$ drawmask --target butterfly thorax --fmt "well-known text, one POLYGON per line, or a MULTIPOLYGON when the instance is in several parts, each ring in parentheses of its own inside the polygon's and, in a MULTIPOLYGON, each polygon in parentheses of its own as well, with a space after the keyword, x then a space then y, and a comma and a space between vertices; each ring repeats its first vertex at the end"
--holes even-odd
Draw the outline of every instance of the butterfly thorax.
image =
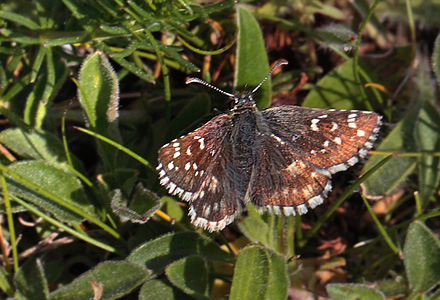
POLYGON ((230 138, 230 143, 232 146, 232 158, 235 171, 233 176, 236 183, 239 196, 243 198, 246 192, 251 175, 252 170, 251 166, 254 164, 255 158, 254 152, 261 142, 261 135, 267 133, 268 128, 261 113, 257 108, 251 94, 249 93, 242 93, 234 96, 235 105, 230 113, 232 124, 232 128, 230 138))

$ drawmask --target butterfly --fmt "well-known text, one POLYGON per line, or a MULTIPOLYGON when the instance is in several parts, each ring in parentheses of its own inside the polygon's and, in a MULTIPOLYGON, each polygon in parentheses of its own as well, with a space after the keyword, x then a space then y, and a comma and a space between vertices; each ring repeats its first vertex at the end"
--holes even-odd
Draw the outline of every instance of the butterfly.
POLYGON ((187 83, 201 83, 231 98, 234 106, 228 113, 218 115, 202 126, 191 132, 162 146, 158 152, 158 170, 160 183, 167 188, 169 194, 178 196, 189 203, 189 214, 194 225, 212 231, 219 231, 234 221, 235 217, 246 209, 246 205, 250 203, 260 212, 268 211, 286 216, 307 213, 309 208, 314 208, 322 203, 332 189, 331 176, 336 173, 347 169, 366 157, 378 135, 381 123, 381 115, 368 111, 307 108, 287 105, 258 110, 253 95, 278 66, 287 64, 286 60, 280 60, 258 86, 251 91, 231 94, 221 90, 197 78, 188 78, 187 83))

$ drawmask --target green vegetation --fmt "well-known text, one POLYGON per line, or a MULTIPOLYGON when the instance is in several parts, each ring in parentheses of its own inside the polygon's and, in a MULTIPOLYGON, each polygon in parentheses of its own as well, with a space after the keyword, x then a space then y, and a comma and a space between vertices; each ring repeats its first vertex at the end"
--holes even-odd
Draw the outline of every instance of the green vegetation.
POLYGON ((429 1, 346 1, 288 0, 266 1, 133 0, 8 1, 0 3, 0 139, 1 231, 0 298, 35 299, 313 299, 326 295, 334 299, 440 299, 440 244, 437 233, 440 226, 440 115, 438 109, 440 70, 440 0, 429 1), (272 63, 280 58, 290 61, 259 89, 256 96, 260 110, 271 105, 287 104, 326 108, 374 110, 384 116, 381 134, 367 162, 334 177, 330 199, 306 215, 286 217, 249 211, 220 233, 210 233, 191 226, 186 204, 160 186, 155 168, 159 146, 192 130, 229 106, 224 96, 200 85, 185 85, 185 76, 197 76, 228 91, 254 87, 265 77, 272 63))

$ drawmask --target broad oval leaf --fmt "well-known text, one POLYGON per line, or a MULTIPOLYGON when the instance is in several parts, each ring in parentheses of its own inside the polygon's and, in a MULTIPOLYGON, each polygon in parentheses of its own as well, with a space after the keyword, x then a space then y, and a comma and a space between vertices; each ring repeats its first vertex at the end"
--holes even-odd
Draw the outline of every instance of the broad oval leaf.
POLYGON ((350 59, 334 69, 322 78, 317 84, 314 89, 310 91, 303 103, 304 107, 324 108, 347 109, 355 109, 364 108, 363 101, 364 101, 359 91, 359 87, 356 83, 353 74, 353 61, 350 59))
POLYGON ((138 264, 152 270, 156 274, 162 273, 167 265, 182 258, 189 256, 196 255, 202 256, 208 260, 218 261, 233 262, 234 258, 234 255, 224 251, 213 241, 208 238, 194 232, 184 232, 180 233, 173 233, 162 236, 154 240, 148 242, 135 249, 127 258, 128 261, 138 264))
POLYGON ((368 286, 359 284, 327 284, 326 289, 331 299, 338 300, 356 300, 360 299, 377 300, 385 300, 385 297, 382 292, 368 286))
MULTIPOLYGON (((51 133, 40 129, 27 131, 17 127, 18 128, 10 128, 0 132, 0 142, 7 147, 23 158, 27 159, 44 160, 62 167, 67 167, 67 161, 63 145, 60 139, 51 133)), ((82 169, 81 162, 74 156, 75 165, 82 169)))
POLYGON ((15 298, 24 300, 26 299, 33 300, 44 300, 48 299, 49 290, 46 278, 40 260, 30 259, 21 267, 15 275, 14 279, 15 287, 16 287, 15 298))
MULTIPOLYGON (((438 112, 431 102, 427 101, 426 100, 420 112, 415 128, 415 138, 419 151, 425 152, 426 151, 432 151, 434 152, 440 149, 440 116, 438 112)), ((425 208, 429 202, 430 198, 434 195, 440 182, 440 157, 431 155, 424 155, 419 158, 419 163, 418 167, 419 171, 419 187, 420 191, 421 207, 425 208)))
MULTIPOLYGON (((122 142, 118 127, 119 88, 116 74, 105 56, 102 52, 97 52, 86 58, 81 68, 79 76, 79 99, 82 107, 87 117, 88 125, 91 129, 99 134, 119 142, 122 142)), ((117 150, 113 147, 98 140, 99 151, 104 161, 111 164, 114 161, 117 150)))
POLYGON ((419 221, 414 221, 409 227, 404 246, 403 257, 405 267, 410 286, 413 292, 425 291, 429 291, 431 288, 440 283, 440 243, 431 230, 419 221))
POLYGON ((142 287, 139 293, 139 300, 149 300, 168 299, 191 300, 195 299, 194 298, 184 293, 180 290, 169 283, 161 280, 152 280, 145 283, 142 287))
POLYGON ((86 114, 90 126, 97 129, 98 133, 107 136, 105 132, 111 122, 116 122, 118 114, 119 96, 118 80, 114 71, 104 54, 100 52, 96 52, 85 59, 80 71, 79 78, 80 89, 79 92, 79 100, 86 114))
POLYGON ((189 295, 190 295, 197 299, 208 300, 209 298, 209 287, 208 283, 209 279, 208 277, 209 273, 206 260, 198 256, 188 256, 171 264, 166 268, 165 272, 170 282, 182 290, 189 295))
POLYGON ((70 300, 86 300, 93 299, 94 295, 91 280, 97 285, 102 285, 102 295, 100 299, 117 299, 129 293, 149 278, 150 272, 139 265, 124 261, 116 262, 111 262, 107 261, 100 264, 91 270, 82 275, 69 284, 58 289, 50 294, 50 300, 70 300))
POLYGON ((93 211, 86 197, 82 186, 76 176, 70 172, 64 170, 44 161, 23 161, 11 164, 8 168, 16 174, 38 186, 39 190, 34 190, 28 188, 18 180, 7 177, 8 188, 10 192, 48 211, 61 220, 67 222, 73 222, 78 223, 82 221, 82 217, 79 216, 53 200, 41 195, 38 191, 45 190, 57 196, 67 203, 90 213, 93 211))
POLYGON ((267 292, 270 278, 270 262, 269 253, 263 247, 252 245, 244 248, 240 253, 238 257, 234 272, 231 290, 230 300, 262 299, 266 299, 267 292))

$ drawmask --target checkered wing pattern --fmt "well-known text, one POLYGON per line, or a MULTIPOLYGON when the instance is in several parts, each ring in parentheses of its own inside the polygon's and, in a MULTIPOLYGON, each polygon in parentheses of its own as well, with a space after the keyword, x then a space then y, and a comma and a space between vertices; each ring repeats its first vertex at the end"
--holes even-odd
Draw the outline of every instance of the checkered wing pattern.
POLYGON ((188 134, 172 141, 162 147, 159 151, 159 164, 157 168, 161 184, 165 186, 170 194, 177 195, 189 203, 189 213, 193 224, 214 231, 220 230, 233 221, 236 214, 241 211, 241 199, 237 199, 236 188, 233 180, 234 166, 231 162, 232 157, 231 153, 232 149, 230 142, 231 120, 229 115, 224 114, 214 118, 203 126, 188 134))
POLYGON ((263 211, 267 210, 277 214, 290 215, 297 213, 303 214, 307 212, 307 206, 313 208, 322 203, 330 190, 331 190, 330 177, 329 173, 318 168, 312 164, 304 160, 295 152, 295 148, 290 144, 282 141, 280 138, 273 134, 269 135, 260 135, 261 142, 255 152, 256 163, 253 165, 251 178, 246 195, 246 200, 254 204, 258 211, 263 211))
POLYGON ((281 106, 263 110, 262 114, 272 133, 280 140, 290 146, 291 151, 297 154, 299 158, 321 170, 326 171, 332 174, 345 170, 357 163, 361 159, 366 157, 376 139, 381 123, 381 117, 374 113, 366 111, 346 110, 332 110, 316 109, 293 106, 281 106))

